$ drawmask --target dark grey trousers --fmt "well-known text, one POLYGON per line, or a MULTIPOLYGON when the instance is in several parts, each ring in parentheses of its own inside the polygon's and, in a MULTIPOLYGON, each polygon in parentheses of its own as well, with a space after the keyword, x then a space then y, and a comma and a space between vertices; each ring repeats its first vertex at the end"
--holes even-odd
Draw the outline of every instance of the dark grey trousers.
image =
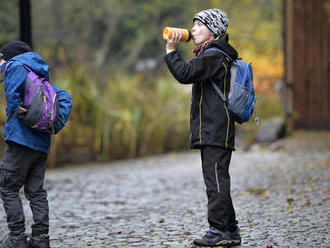
POLYGON ((47 197, 47 192, 44 190, 43 185, 45 174, 47 157, 46 153, 39 152, 13 142, 8 142, 0 172, 0 192, 7 218, 7 221, 11 234, 16 235, 25 232, 25 219, 21 200, 19 196, 19 191, 24 185, 24 192, 27 199, 29 200, 31 209, 33 214, 34 223, 32 226, 32 232, 34 235, 43 234, 47 234, 49 230, 49 209, 47 197))
POLYGON ((230 190, 230 179, 229 168, 232 151, 218 147, 212 146, 203 146, 201 150, 202 167, 204 180, 206 186, 206 190, 208 201, 208 219, 209 225, 219 230, 226 231, 224 230, 232 231, 236 230, 237 226, 236 216, 232 201, 230 190))

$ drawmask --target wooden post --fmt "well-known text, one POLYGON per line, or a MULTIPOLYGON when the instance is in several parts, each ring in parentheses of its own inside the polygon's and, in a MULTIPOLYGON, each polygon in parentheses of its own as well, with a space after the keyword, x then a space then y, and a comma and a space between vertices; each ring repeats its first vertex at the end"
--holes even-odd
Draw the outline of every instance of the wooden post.
POLYGON ((20 25, 20 40, 25 42, 28 44, 32 47, 32 41, 31 14, 31 7, 30 0, 19 0, 19 5, 20 25))
POLYGON ((330 127, 330 32, 330 25, 324 7, 326 0, 319 0, 315 1, 305 0, 285 0, 284 27, 285 33, 284 37, 285 43, 284 47, 285 55, 285 74, 286 82, 293 87, 287 91, 287 98, 292 100, 292 106, 293 112, 292 119, 294 128, 315 129, 329 129, 330 127))
POLYGON ((292 95, 292 41, 291 43, 293 33, 292 28, 293 27, 292 22, 292 0, 282 0, 283 8, 283 38, 284 62, 285 69, 284 74, 283 102, 285 116, 285 120, 289 133, 293 128, 293 110, 292 106, 293 102, 292 95))

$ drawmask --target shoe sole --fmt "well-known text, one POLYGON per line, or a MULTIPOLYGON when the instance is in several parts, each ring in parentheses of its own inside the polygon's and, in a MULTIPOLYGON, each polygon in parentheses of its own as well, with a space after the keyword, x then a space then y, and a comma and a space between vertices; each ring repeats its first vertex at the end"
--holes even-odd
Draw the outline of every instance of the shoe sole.
POLYGON ((214 246, 205 246, 195 245, 194 243, 194 247, 205 247, 218 248, 226 248, 231 246, 226 246, 228 245, 224 246, 222 245, 218 246, 220 245, 214 246))
MULTIPOLYGON (((36 246, 29 244, 28 244, 27 248, 38 248, 40 246, 36 246)), ((50 248, 50 246, 48 247, 50 248)))
POLYGON ((233 240, 231 244, 233 246, 239 246, 241 243, 241 241, 239 240, 233 240))
POLYGON ((195 246, 200 247, 207 247, 218 248, 222 248, 230 246, 233 246, 234 245, 232 241, 228 240, 224 240, 222 241, 221 241, 218 243, 214 245, 210 245, 204 246, 206 245, 201 245, 194 243, 195 246))
POLYGON ((194 247, 203 247, 218 248, 225 248, 233 246, 234 245, 223 245, 209 246, 205 246, 195 245, 194 243, 194 247))

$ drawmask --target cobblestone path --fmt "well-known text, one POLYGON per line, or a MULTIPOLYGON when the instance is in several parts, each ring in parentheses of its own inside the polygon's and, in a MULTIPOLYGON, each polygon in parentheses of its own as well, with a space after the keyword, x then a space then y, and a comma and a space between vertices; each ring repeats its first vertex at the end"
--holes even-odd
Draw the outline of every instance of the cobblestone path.
MULTIPOLYGON (((71 248, 94 247, 98 248, 109 247, 192 247, 193 239, 204 234, 207 229, 205 188, 202 180, 200 156, 195 152, 189 152, 104 164, 92 164, 88 165, 47 171, 46 188, 48 189, 51 215, 51 247, 71 248)), ((234 152, 231 167, 232 195, 238 218, 243 240, 241 247, 266 247, 269 243, 275 247, 330 247, 330 206, 329 202, 330 162, 330 151, 286 152, 280 149, 263 149, 259 147, 246 152, 242 150, 234 152)), ((7 232, 3 208, 0 206, 0 241, 7 232)), ((28 227, 32 222, 28 202, 23 199, 26 215, 28 227)))

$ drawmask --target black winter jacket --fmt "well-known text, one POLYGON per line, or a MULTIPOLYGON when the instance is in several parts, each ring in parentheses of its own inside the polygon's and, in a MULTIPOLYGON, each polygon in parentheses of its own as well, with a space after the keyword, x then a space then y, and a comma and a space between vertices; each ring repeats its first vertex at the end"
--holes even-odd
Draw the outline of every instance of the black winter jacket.
POLYGON ((226 34, 219 39, 212 41, 210 46, 188 63, 185 62, 177 51, 172 52, 166 55, 165 59, 170 71, 177 80, 183 84, 193 84, 192 91, 192 97, 190 121, 190 132, 191 148, 195 149, 207 145, 216 146, 232 150, 235 150, 235 124, 230 112, 228 111, 226 106, 211 84, 213 80, 226 95, 228 95, 230 83, 230 61, 223 55, 216 51, 206 51, 213 46, 223 50, 233 59, 237 59, 238 55, 236 51, 228 42, 228 35, 226 34))

